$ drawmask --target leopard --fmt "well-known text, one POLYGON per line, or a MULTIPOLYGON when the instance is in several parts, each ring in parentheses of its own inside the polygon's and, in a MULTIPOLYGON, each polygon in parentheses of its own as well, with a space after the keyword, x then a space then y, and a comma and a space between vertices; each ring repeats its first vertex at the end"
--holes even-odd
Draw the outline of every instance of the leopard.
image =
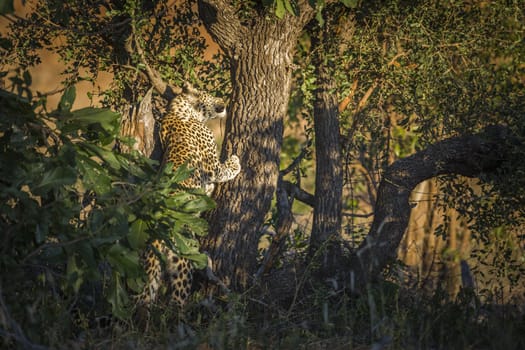
MULTIPOLYGON (((185 82, 182 87, 182 92, 173 98, 168 106, 167 111, 160 121, 159 136, 163 152, 162 164, 173 163, 173 170, 185 164, 192 171, 189 177, 182 181, 179 185, 189 189, 202 189, 208 195, 212 194, 215 184, 232 180, 242 171, 238 155, 231 155, 224 163, 219 160, 216 141, 211 130, 205 123, 211 119, 225 118, 227 114, 226 107, 224 100, 214 96, 207 92, 196 89, 190 83, 185 82)), ((191 293, 194 270, 191 261, 186 258, 179 256, 162 241, 154 240, 146 251, 144 259, 144 269, 146 273, 146 282, 138 300, 140 306, 148 308, 159 298, 159 290, 165 282, 170 293, 169 301, 174 303, 180 310, 184 307, 191 293), (165 262, 161 263, 159 253, 165 257, 165 262)))

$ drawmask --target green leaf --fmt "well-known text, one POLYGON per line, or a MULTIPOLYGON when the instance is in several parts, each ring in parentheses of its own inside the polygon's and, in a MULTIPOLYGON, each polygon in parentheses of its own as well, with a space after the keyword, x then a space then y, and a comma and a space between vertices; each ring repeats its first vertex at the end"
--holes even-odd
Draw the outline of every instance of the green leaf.
POLYGON ((30 71, 24 71, 23 75, 24 83, 29 86, 30 85, 32 84, 32 78, 30 73, 28 72, 30 71))
POLYGON ((114 269, 123 275, 130 277, 137 277, 141 275, 141 268, 139 263, 139 259, 138 252, 130 250, 125 247, 119 243, 116 243, 108 250, 107 255, 108 261, 114 269))
POLYGON ((357 8, 358 4, 358 0, 340 0, 341 3, 343 3, 343 5, 349 8, 353 8, 353 9, 357 8))
POLYGON ((2 112, 2 123, 6 123, 7 118, 12 118, 14 122, 18 124, 24 122, 28 120, 34 120, 34 113, 31 105, 28 100, 17 95, 0 89, 0 109, 2 112))
POLYGON ((173 209, 180 208, 185 203, 190 200, 190 194, 186 192, 178 192, 172 194, 168 197, 166 198, 165 203, 167 207, 173 209))
POLYGON ((299 9, 295 1, 296 0, 284 0, 285 7, 287 11, 291 14, 295 16, 298 16, 299 14, 299 9))
POLYGON ((177 232, 173 233, 173 238, 176 246, 178 250, 182 255, 197 254, 199 253, 198 248, 196 245, 196 241, 192 240, 193 239, 188 238, 177 232))
POLYGON ((132 248, 136 250, 143 249, 146 245, 146 241, 148 240, 149 236, 146 231, 147 229, 147 224, 144 220, 138 219, 132 223, 127 238, 129 243, 132 248))
POLYGON ((88 267, 96 269, 98 268, 97 262, 93 251, 93 247, 87 242, 81 242, 76 245, 78 247, 77 250, 82 259, 87 265, 88 267))
POLYGON ((280 19, 282 19, 284 16, 286 11, 284 3, 284 0, 276 0, 276 4, 275 15, 280 19))
POLYGON ((111 169, 116 170, 120 170, 122 167, 122 165, 117 157, 115 153, 102 147, 89 143, 83 143, 78 145, 80 149, 86 150, 88 154, 92 156, 97 156, 101 160, 107 164, 111 169))
POLYGON ((63 112, 69 112, 71 109, 73 105, 74 101, 76 97, 76 90, 75 86, 71 86, 66 88, 59 102, 58 109, 63 112))
POLYGON ((106 173, 102 166, 93 160, 88 157, 81 155, 78 160, 78 168, 82 178, 85 187, 93 190, 99 195, 105 194, 110 191, 112 187, 111 184, 112 179, 106 173))
POLYGON ((324 25, 325 21, 322 13, 326 5, 325 0, 316 0, 315 6, 313 6, 316 10, 316 15, 315 17, 320 27, 321 26, 322 27, 324 25))
POLYGON ((322 27, 324 25, 325 21, 322 14, 322 9, 323 8, 319 7, 315 17, 319 25, 320 26, 322 27))
POLYGON ((210 198, 206 196, 200 195, 202 196, 194 196, 181 207, 181 210, 191 213, 198 213, 214 208, 215 204, 215 202, 210 198))
POLYGON ((189 169, 186 163, 174 170, 173 167, 173 163, 168 163, 164 170, 166 175, 170 176, 170 180, 176 183, 179 183, 188 178, 191 174, 193 170, 189 169))
POLYGON ((75 253, 74 255, 69 256, 67 263, 66 271, 68 280, 73 289, 76 294, 81 287, 83 280, 82 276, 84 274, 77 264, 76 257, 75 253))
POLYGON ((35 186, 32 190, 36 193, 38 192, 39 194, 44 193, 52 189, 65 185, 70 185, 76 183, 77 175, 74 169, 70 167, 58 167, 47 171, 49 172, 44 173, 43 177, 39 184, 35 186))
POLYGON ((126 284, 129 289, 136 293, 140 293, 143 290, 144 286, 144 279, 142 278, 129 278, 126 280, 126 284))
POLYGON ((178 192, 171 195, 165 199, 166 207, 187 213, 199 213, 211 209, 215 208, 215 202, 211 198, 201 194, 194 194, 186 192, 178 192))
POLYGON ((175 211, 171 211, 168 213, 171 218, 175 219, 176 222, 179 228, 180 227, 188 226, 191 231, 195 234, 199 236, 203 236, 207 234, 208 225, 206 220, 195 216, 190 214, 175 211))
POLYGON ((35 234, 35 241, 37 244, 41 244, 46 238, 47 234, 41 229, 39 224, 36 225, 35 234))
POLYGON ((85 129, 85 127, 95 124, 99 124, 104 130, 110 133, 114 133, 117 131, 120 114, 104 108, 100 108, 86 107, 72 112, 71 114, 62 119, 69 124, 63 128, 67 131, 81 129, 85 129))
POLYGON ((208 257, 206 254, 202 253, 199 253, 195 254, 190 254, 184 255, 184 257, 192 261, 195 268, 200 270, 205 268, 208 264, 208 257))
POLYGON ((131 309, 127 306, 129 302, 129 298, 121 280, 122 278, 118 271, 113 271, 112 282, 108 294, 107 299, 110 303, 112 307, 112 314, 118 318, 122 320, 129 318, 131 315, 131 309))

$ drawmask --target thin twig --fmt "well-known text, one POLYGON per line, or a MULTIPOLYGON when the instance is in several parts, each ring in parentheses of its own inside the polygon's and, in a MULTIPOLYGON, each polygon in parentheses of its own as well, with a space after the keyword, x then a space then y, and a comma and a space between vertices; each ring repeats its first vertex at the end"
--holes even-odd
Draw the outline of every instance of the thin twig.
POLYGON ((70 241, 65 242, 51 243, 46 243, 40 246, 32 252, 22 259, 22 264, 25 264, 25 262, 45 249, 52 247, 62 247, 74 244, 84 240, 86 240, 90 238, 89 236, 83 236, 70 241))
POLYGON ((400 57, 405 56, 406 56, 406 53, 404 52, 400 52, 402 53, 399 53, 393 57, 390 61, 390 62, 387 63, 387 66, 390 66, 395 64, 397 59, 400 57))
POLYGON ((359 113, 368 103, 368 101, 370 97, 375 90, 378 84, 378 80, 376 79, 363 96, 359 102, 354 113, 355 114, 359 113))
POLYGON ((341 102, 338 107, 339 114, 340 113, 342 113, 347 107, 352 100, 357 90, 358 84, 358 78, 354 79, 350 92, 341 102))
POLYGON ((283 170, 280 171, 280 175, 283 176, 287 175, 289 173, 296 168, 303 159, 308 153, 308 149, 310 145, 311 142, 309 141, 306 146, 304 146, 301 150, 300 154, 296 157, 288 167, 283 170))

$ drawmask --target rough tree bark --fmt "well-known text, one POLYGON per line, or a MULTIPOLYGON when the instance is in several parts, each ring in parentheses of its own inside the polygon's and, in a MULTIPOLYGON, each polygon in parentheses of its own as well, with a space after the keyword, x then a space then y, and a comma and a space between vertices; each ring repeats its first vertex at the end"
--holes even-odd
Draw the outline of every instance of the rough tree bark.
POLYGON ((293 53, 298 37, 304 26, 315 14, 306 1, 299 1, 300 16, 287 15, 282 19, 272 18, 262 9, 253 11, 253 16, 241 19, 228 0, 200 0, 198 4, 200 16, 211 35, 230 59, 231 68, 232 94, 222 152, 222 156, 237 154, 241 161, 242 171, 234 180, 219 185, 214 195, 218 207, 208 215, 210 231, 201 248, 211 255, 216 273, 231 288, 239 290, 249 285, 256 268, 257 247, 261 228, 276 188, 283 131, 283 119, 286 114, 291 85, 291 80, 293 53))
POLYGON ((411 156, 398 160, 388 167, 383 176, 379 186, 375 208, 375 214, 370 232, 351 259, 349 270, 353 274, 356 287, 358 291, 368 283, 379 277, 383 269, 396 259, 397 250, 408 224, 411 207, 409 201, 410 194, 417 184, 425 180, 444 174, 455 174, 470 177, 476 177, 483 173, 488 173, 496 171, 504 161, 509 159, 512 149, 508 141, 511 136, 509 129, 503 126, 492 126, 477 134, 454 137, 437 143, 411 156))

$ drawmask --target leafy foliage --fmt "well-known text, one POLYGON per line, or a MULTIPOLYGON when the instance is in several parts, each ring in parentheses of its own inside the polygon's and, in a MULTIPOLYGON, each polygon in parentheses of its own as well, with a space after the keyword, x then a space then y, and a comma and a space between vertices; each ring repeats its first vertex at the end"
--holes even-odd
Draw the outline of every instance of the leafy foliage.
MULTIPOLYGON (((24 68, 40 63, 38 50, 42 48, 55 52, 65 64, 64 78, 69 85, 79 81, 95 82, 100 71, 112 73, 114 77, 112 86, 101 92, 105 105, 119 110, 130 101, 137 101, 147 92, 148 82, 140 71, 144 69, 144 63, 132 48, 133 37, 136 36, 146 55, 147 63, 159 71, 164 81, 180 87, 183 81, 190 81, 198 86, 205 86, 207 90, 214 90, 223 95, 228 91, 229 83, 226 78, 227 63, 218 51, 210 59, 205 59, 206 42, 201 33, 200 20, 189 2, 180 2, 173 4, 169 1, 158 1, 154 2, 137 0, 127 1, 72 1, 68 2, 49 0, 35 3, 35 10, 30 13, 27 18, 17 20, 10 24, 10 34, 6 38, 12 52, 17 52, 10 60, 24 68), (59 36, 61 41, 53 41, 59 36)), ((0 63, 10 63, 3 59, 0 63)))
MULTIPOLYGON (((211 200, 199 192, 187 193, 176 184, 188 176, 189 172, 186 168, 174 169, 168 167, 158 174, 158 164, 137 154, 119 154, 112 150, 119 128, 119 115, 107 109, 89 108, 70 111, 75 94, 74 87, 65 90, 57 110, 51 113, 37 112, 30 102, 4 90, 0 91, 0 109, 2 113, 0 121, 0 177, 0 230, 3 242, 0 263, 0 289, 14 319, 19 320, 27 330, 35 331, 31 338, 39 342, 53 342, 42 333, 38 333, 44 322, 57 321, 72 308, 82 308, 94 296, 92 288, 102 288, 104 298, 111 306, 111 314, 123 319, 129 317, 131 304, 128 294, 128 287, 136 292, 141 290, 143 274, 139 256, 150 238, 163 240, 179 254, 193 260, 198 267, 206 266, 207 257, 199 253, 196 235, 206 235, 206 222, 198 217, 199 213, 212 207, 211 200), (34 291, 29 294, 16 292, 21 289, 34 291), (33 312, 42 315, 35 320, 33 312)), ((99 304, 96 312, 108 312, 103 305, 99 304)))
MULTIPOLYGON (((344 204, 345 208, 345 232, 352 247, 366 236, 369 228, 382 172, 396 160, 412 154, 431 144, 449 137, 478 131, 491 124, 507 124, 519 137, 508 141, 515 149, 515 159, 510 160, 495 174, 482 176, 479 182, 451 177, 440 177, 439 206, 455 208, 468 223, 468 227, 485 247, 474 251, 474 258, 484 262, 497 243, 494 232, 503 232, 506 239, 515 241, 524 224, 523 164, 519 161, 523 156, 524 95, 523 40, 518 39, 524 34, 522 1, 489 5, 483 2, 465 2, 419 1, 411 4, 401 1, 391 1, 387 3, 365 3, 353 10, 331 7, 324 10, 322 24, 329 34, 321 50, 327 66, 332 67, 331 74, 337 82, 335 94, 339 95, 340 120, 345 172, 344 204)), ((310 25, 299 41, 295 62, 298 68, 294 73, 296 87, 290 102, 288 126, 293 129, 298 119, 311 128, 313 108, 313 92, 318 88, 312 60, 312 38, 319 33, 320 22, 310 25)), ((509 263, 504 269, 511 269, 519 275, 524 265, 518 258, 498 260, 509 263)), ((285 139, 285 145, 307 144, 291 132, 285 139)), ((313 176, 302 180, 301 187, 308 190, 313 176)), ((303 168, 311 167, 307 158, 300 163, 303 168)), ((520 249, 513 243, 514 250, 511 256, 519 255, 520 249)), ((315 140, 315 135, 306 134, 308 140, 315 140)), ((289 155, 283 157, 286 166, 289 155)))

